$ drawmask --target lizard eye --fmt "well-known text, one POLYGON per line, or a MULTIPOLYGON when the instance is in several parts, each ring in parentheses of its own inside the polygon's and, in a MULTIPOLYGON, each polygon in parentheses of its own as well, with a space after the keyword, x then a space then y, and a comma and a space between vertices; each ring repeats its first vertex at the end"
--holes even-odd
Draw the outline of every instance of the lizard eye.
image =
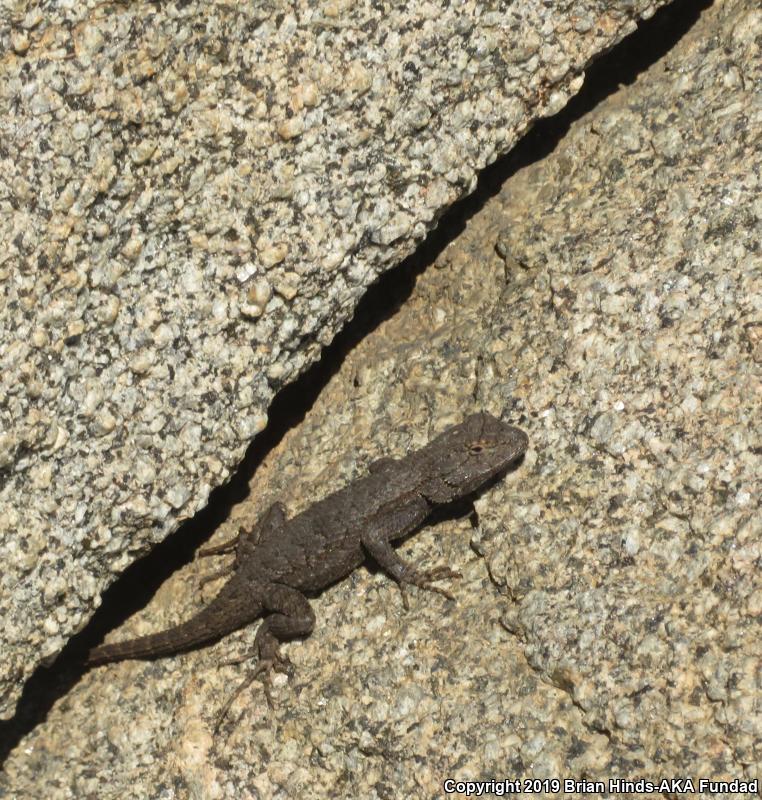
POLYGON ((475 455, 479 454, 483 451, 484 447, 480 444, 473 444, 475 445, 471 445, 469 449, 470 453, 475 455))

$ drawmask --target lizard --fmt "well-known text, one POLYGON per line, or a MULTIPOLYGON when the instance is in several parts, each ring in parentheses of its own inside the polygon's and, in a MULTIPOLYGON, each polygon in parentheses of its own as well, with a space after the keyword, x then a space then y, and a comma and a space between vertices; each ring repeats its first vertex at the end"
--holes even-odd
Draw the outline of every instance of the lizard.
POLYGON ((200 555, 234 554, 234 562, 206 579, 233 573, 213 600, 189 620, 163 631, 128 640, 96 646, 87 653, 86 664, 92 666, 129 659, 150 659, 167 656, 214 641, 264 616, 255 638, 253 652, 228 663, 239 663, 253 656, 258 658, 257 667, 224 706, 220 720, 240 692, 261 674, 268 703, 272 704, 268 675, 290 663, 279 651, 281 641, 308 636, 313 630, 316 618, 307 597, 348 576, 370 556, 400 586, 404 607, 408 607, 406 587, 410 585, 434 591, 454 600, 453 595, 433 582, 459 575, 444 565, 423 571, 404 561, 390 544, 416 530, 436 507, 468 496, 525 454, 529 439, 522 430, 482 411, 445 430, 425 446, 401 458, 383 457, 370 465, 368 475, 359 478, 288 520, 283 503, 274 502, 250 530, 240 529, 237 537, 202 551, 200 555))

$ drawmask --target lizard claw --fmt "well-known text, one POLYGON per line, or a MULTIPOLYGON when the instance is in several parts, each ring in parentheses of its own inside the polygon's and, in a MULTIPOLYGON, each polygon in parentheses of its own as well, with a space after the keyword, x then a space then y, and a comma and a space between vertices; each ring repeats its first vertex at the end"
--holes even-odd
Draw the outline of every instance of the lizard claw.
MULTIPOLYGON (((272 700, 270 673, 272 666, 269 662, 261 661, 246 679, 240 683, 236 689, 225 702, 217 716, 214 727, 214 733, 217 733, 229 710, 239 695, 251 685, 255 679, 261 675, 266 700, 269 708, 274 708, 273 698, 272 700)), ((236 664, 245 659, 236 659, 228 662, 222 662, 225 664, 236 664)))
POLYGON ((436 581, 444 579, 460 578, 461 574, 444 565, 422 571, 411 565, 400 578, 399 583, 404 608, 409 611, 409 604, 405 585, 414 585, 419 588, 438 593, 450 600, 455 601, 455 596, 444 588, 434 585, 436 581))
POLYGON ((275 707, 272 694, 272 672, 278 672, 291 676, 293 672, 293 665, 290 659, 281 653, 278 640, 270 634, 266 633, 260 636, 259 632, 255 640, 254 649, 244 654, 222 662, 223 665, 237 665, 253 658, 259 658, 258 663, 248 676, 244 679, 224 704, 217 717, 213 731, 217 733, 230 708, 239 695, 249 687, 258 677, 261 681, 267 703, 270 710, 275 707))
POLYGON ((207 573, 199 579, 199 588, 221 577, 223 577, 234 571, 234 563, 219 570, 207 573))
POLYGON ((239 534, 231 539, 225 541, 219 544, 203 548, 197 554, 199 558, 229 553, 233 552, 237 547, 241 534, 239 529, 239 534))

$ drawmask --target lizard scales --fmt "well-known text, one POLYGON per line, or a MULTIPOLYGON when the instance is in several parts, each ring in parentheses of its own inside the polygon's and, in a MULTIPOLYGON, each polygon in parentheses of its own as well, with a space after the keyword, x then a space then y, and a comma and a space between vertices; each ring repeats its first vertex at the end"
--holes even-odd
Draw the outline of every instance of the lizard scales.
POLYGON ((167 630, 126 641, 101 645, 88 652, 87 663, 93 665, 122 660, 165 656, 210 642, 265 616, 255 639, 255 652, 268 667, 283 661, 277 650, 280 641, 311 633, 316 618, 306 597, 347 576, 370 555, 403 589, 409 584, 448 594, 431 583, 454 574, 444 566, 423 572, 415 569, 399 557, 390 544, 418 528, 435 507, 469 495, 521 456, 529 446, 525 432, 484 412, 467 416, 463 422, 444 431, 425 446, 400 459, 383 458, 371 465, 367 474, 287 520, 283 504, 273 503, 250 532, 242 529, 237 539, 209 550, 209 554, 235 551, 235 562, 225 571, 234 573, 215 598, 192 618, 167 630))

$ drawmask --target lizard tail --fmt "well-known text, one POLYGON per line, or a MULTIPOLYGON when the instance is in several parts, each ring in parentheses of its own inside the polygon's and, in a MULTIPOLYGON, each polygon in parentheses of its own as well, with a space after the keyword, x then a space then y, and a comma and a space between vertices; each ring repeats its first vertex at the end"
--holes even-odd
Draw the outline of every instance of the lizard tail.
POLYGON ((206 608, 185 622, 160 632, 121 642, 100 645, 89 651, 85 663, 90 666, 131 659, 156 658, 188 650, 198 645, 213 641, 255 620, 262 612, 262 606, 233 578, 206 608))

